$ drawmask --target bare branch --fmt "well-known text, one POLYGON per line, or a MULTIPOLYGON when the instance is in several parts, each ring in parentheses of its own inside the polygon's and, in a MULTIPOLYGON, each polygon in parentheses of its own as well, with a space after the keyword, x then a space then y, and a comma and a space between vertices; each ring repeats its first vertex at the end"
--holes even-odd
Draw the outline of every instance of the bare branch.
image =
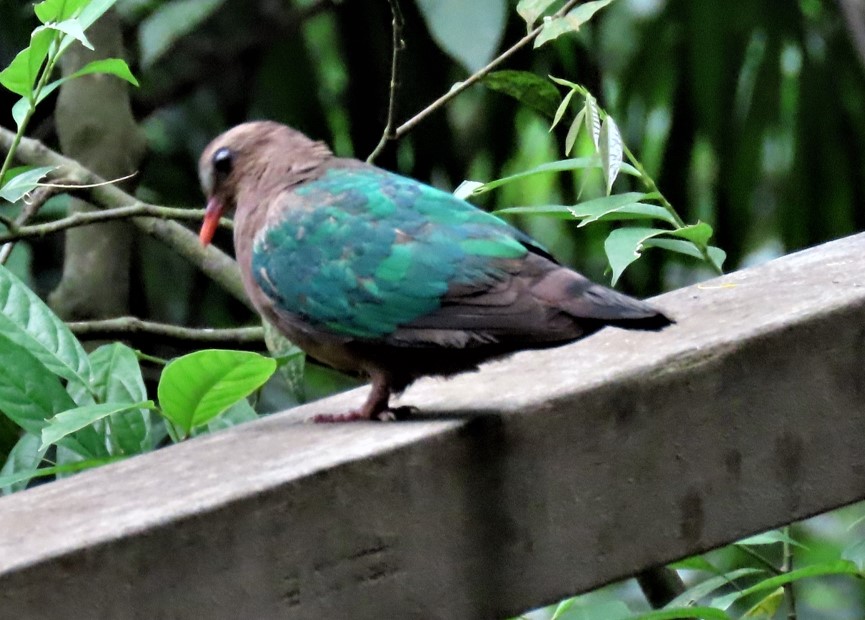
POLYGON ((228 346, 264 349, 264 331, 262 327, 252 327, 221 329, 198 329, 143 320, 136 317, 127 316, 110 319, 67 323, 72 332, 82 340, 140 340, 145 338, 151 343, 155 341, 162 343, 190 345, 228 346))
MULTIPOLYGON (((17 231, 21 229, 21 226, 34 216, 41 208, 50 197, 56 193, 56 189, 52 187, 38 187, 36 190, 32 191, 24 202, 24 206, 16 219, 12 223, 4 222, 11 231, 17 231)), ((0 264, 5 264, 8 260, 14 248, 14 239, 7 239, 0 237, 0 243, 5 243, 0 250, 0 264)))
MULTIPOLYGON (((68 229, 92 224, 141 216, 153 217, 163 219, 201 221, 204 216, 204 209, 192 209, 174 208, 141 203, 136 205, 84 212, 77 212, 67 217, 37 225, 11 227, 10 232, 0 236, 0 244, 35 237, 40 237, 68 229)), ((224 217, 220 222, 221 226, 230 229, 234 229, 231 221, 224 217)))
POLYGON ((404 21, 398 0, 389 0, 392 16, 392 58, 388 108, 386 124, 379 142, 367 159, 367 163, 372 163, 384 149, 388 141, 395 138, 394 130, 395 120, 396 96, 398 85, 399 53, 405 48, 405 42, 402 36, 404 21))
MULTIPOLYGON (((540 33, 543 28, 543 24, 534 29, 503 53, 465 80, 459 83, 446 93, 398 127, 394 132, 391 139, 399 139, 411 131, 428 116, 442 107, 465 90, 479 81, 494 69, 518 51, 534 40, 540 33)), ((553 15, 553 19, 564 15, 578 4, 579 0, 569 0, 562 8, 553 15)))
MULTIPOLYGON (((196 235, 191 231, 176 222, 145 216, 132 217, 133 223, 142 230, 163 242, 196 266, 229 293, 252 309, 251 303, 245 294, 236 262, 227 255, 213 246, 202 247, 196 235)), ((74 160, 63 156, 35 140, 22 138, 16 152, 16 159, 28 164, 62 166, 64 176, 77 184, 89 184, 100 183, 104 180, 74 160)), ((88 199, 92 204, 104 208, 110 208, 147 205, 113 185, 102 185, 87 190, 88 199)), ((10 150, 16 134, 0 126, 0 150, 10 150)))

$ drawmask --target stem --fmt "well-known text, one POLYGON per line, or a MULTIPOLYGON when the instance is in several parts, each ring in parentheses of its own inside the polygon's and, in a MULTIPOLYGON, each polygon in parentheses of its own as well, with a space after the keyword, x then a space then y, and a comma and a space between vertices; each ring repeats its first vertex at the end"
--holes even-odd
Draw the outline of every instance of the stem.
POLYGON ((392 16, 392 52, 391 73, 387 119, 380 141, 368 157, 366 161, 370 164, 383 151, 387 142, 395 138, 393 127, 395 123, 396 93, 398 86, 397 79, 399 64, 399 53, 405 46, 405 42, 402 38, 403 23, 403 17, 397 0, 389 0, 392 16))
POLYGON ((100 340, 129 339, 136 336, 151 342, 155 341, 186 345, 193 344, 205 345, 256 346, 263 349, 264 341, 264 331, 262 327, 232 328, 228 329, 192 328, 143 320, 136 317, 128 316, 110 319, 73 322, 68 323, 69 328, 75 335, 84 340, 100 340))
MULTIPOLYGON (((784 534, 783 547, 783 558, 781 568, 781 573, 789 573, 793 568, 793 551, 792 546, 789 541, 790 539, 791 527, 787 526, 782 530, 784 534)), ((788 602, 788 612, 787 616, 788 620, 796 620, 797 616, 796 605, 796 601, 793 582, 788 582, 783 585, 785 596, 788 602)))
MULTIPOLYGON (((174 208, 141 203, 128 206, 99 210, 75 213, 67 217, 42 224, 27 226, 21 226, 15 221, 9 232, 0 236, 0 244, 35 237, 40 237, 72 228, 109 221, 144 216, 166 219, 200 221, 204 215, 204 209, 194 209, 174 208)), ((224 218, 220 222, 221 226, 229 229, 233 228, 231 221, 224 218)))
MULTIPOLYGON (((399 139, 415 128, 423 120, 432 113, 436 111, 465 90, 479 81, 495 68, 537 37, 543 29, 543 22, 510 48, 465 80, 461 82, 398 127, 394 133, 392 139, 399 139)), ((563 16, 572 8, 578 4, 579 0, 570 0, 552 16, 553 19, 563 16)))

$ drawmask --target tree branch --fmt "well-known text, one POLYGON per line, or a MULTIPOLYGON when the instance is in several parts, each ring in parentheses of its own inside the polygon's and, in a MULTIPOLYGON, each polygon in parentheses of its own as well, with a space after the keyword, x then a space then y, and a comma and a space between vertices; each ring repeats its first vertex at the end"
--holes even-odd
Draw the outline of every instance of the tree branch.
POLYGON ((157 341, 163 343, 188 345, 193 344, 215 346, 242 346, 264 349, 264 327, 252 327, 221 329, 197 329, 143 320, 136 317, 127 316, 102 320, 71 322, 67 324, 73 333, 83 340, 130 340, 146 338, 150 342, 157 341))
POLYGON ((372 163, 384 149, 388 141, 394 139, 394 134, 396 99, 398 84, 399 53, 405 48, 405 42, 402 36, 404 21, 398 0, 389 0, 392 16, 392 58, 388 108, 386 124, 379 142, 367 158, 367 163, 372 163))
MULTIPOLYGON (((4 224, 12 231, 20 231, 23 227, 22 225, 35 216, 49 198, 56 193, 55 187, 39 187, 26 198, 20 214, 14 221, 5 221, 4 224)), ((14 248, 14 238, 6 238, 0 235, 0 243, 4 244, 0 250, 0 264, 5 264, 8 260, 14 248)))
MULTIPOLYGON (((543 28, 543 23, 531 31, 524 37, 503 53, 465 80, 459 83, 446 93, 398 127, 393 133, 391 139, 395 140, 399 139, 411 131, 428 116, 442 107, 465 90, 479 81, 498 66, 537 37, 543 28)), ((580 2, 579 0, 570 0, 551 17, 555 19, 564 15, 580 2)))
MULTIPOLYGON (((147 216, 137 216, 132 218, 133 223, 140 229, 163 242, 198 268, 216 282, 231 295, 252 309, 251 303, 245 295, 236 262, 227 255, 213 246, 202 247, 196 235, 185 227, 175 222, 147 216)), ((100 183, 104 180, 75 161, 50 149, 36 140, 22 138, 16 152, 16 159, 28 164, 57 166, 63 168, 62 175, 78 184, 100 183)), ((95 205, 104 208, 113 208, 127 206, 142 206, 157 207, 143 202, 112 185, 101 185, 87 190, 88 199, 95 205)), ((10 150, 16 134, 0 126, 0 149, 10 150)))
MULTIPOLYGON (((84 212, 77 212, 67 217, 45 223, 28 226, 13 226, 8 233, 0 235, 0 243, 6 243, 34 237, 40 237, 72 228, 109 221, 127 219, 140 216, 145 216, 163 219, 201 221, 204 216, 204 209, 193 209, 175 208, 146 204, 136 204, 136 205, 84 212)), ((221 227, 233 229, 233 223, 224 217, 220 222, 221 227)), ((0 254, 0 262, 2 262, 2 254, 0 254)))

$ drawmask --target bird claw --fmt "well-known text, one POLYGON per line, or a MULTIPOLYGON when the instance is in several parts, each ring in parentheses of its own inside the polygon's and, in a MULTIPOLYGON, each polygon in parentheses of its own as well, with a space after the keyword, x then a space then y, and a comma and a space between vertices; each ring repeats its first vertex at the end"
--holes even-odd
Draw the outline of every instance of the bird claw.
POLYGON ((337 423, 363 421, 373 421, 386 422, 406 420, 419 410, 415 407, 409 406, 401 406, 403 407, 389 408, 372 414, 372 416, 361 410, 357 410, 342 414, 320 414, 316 415, 311 419, 315 423, 337 423))

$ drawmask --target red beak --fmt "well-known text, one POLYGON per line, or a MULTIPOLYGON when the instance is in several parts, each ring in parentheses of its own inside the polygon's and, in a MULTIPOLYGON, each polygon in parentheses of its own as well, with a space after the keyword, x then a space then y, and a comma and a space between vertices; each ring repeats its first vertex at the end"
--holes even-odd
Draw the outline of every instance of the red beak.
POLYGON ((199 236, 200 241, 203 246, 209 245, 216 230, 224 210, 222 204, 218 202, 216 198, 212 197, 208 201, 203 222, 199 236))

